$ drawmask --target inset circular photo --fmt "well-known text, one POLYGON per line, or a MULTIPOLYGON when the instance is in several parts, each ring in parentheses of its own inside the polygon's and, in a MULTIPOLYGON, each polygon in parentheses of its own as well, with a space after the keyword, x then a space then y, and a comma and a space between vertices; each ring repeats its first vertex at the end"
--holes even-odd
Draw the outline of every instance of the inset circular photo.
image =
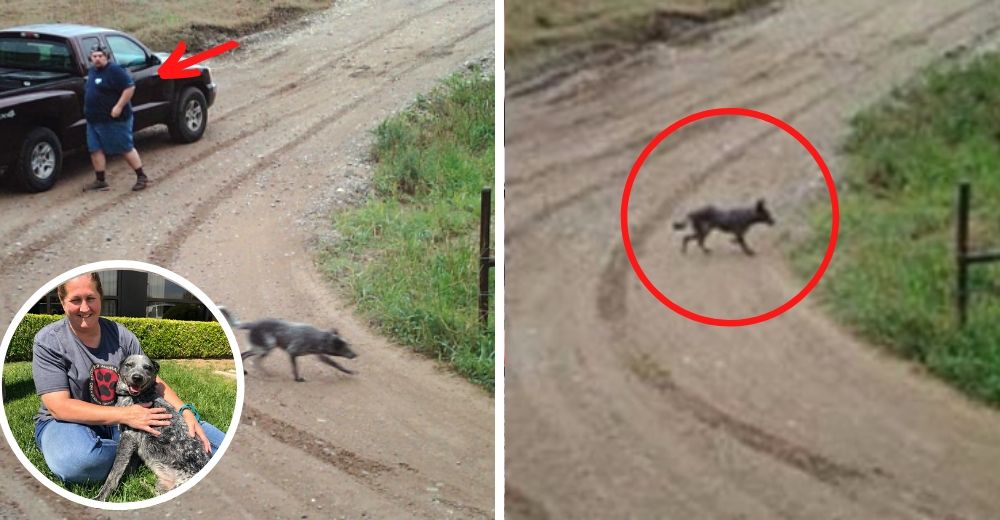
POLYGON ((108 261, 82 266, 57 276, 26 301, 5 333, 0 349, 3 361, 0 386, 2 431, 17 457, 34 476, 59 495, 85 506, 119 510, 145 507, 168 501, 196 485, 221 459, 235 433, 243 403, 243 370, 233 332, 212 300, 185 279, 161 267, 132 261, 108 261))

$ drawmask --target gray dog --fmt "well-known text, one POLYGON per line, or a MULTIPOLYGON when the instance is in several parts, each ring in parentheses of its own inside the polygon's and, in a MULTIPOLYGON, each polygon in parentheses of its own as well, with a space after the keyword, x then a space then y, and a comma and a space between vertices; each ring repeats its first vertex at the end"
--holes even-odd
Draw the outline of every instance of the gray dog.
POLYGON ((734 235, 733 242, 739 245, 744 253, 751 256, 756 253, 746 244, 744 236, 751 226, 758 223, 765 223, 769 225, 774 225, 774 220, 766 207, 763 199, 759 199, 754 206, 747 208, 740 208, 724 210, 709 205, 688 213, 685 219, 674 223, 674 230, 683 230, 690 221, 692 233, 684 237, 682 248, 682 253, 686 252, 688 242, 695 239, 704 253, 711 252, 704 244, 705 239, 714 228, 734 235))
POLYGON ((341 337, 336 329, 329 331, 320 330, 310 325, 268 318, 252 322, 241 322, 233 318, 226 308, 220 306, 219 308, 229 322, 236 328, 249 330, 251 349, 241 353, 242 360, 253 357, 256 367, 260 357, 264 357, 275 348, 283 348, 289 354, 295 381, 300 382, 305 381, 299 374, 296 358, 301 355, 314 354, 323 362, 345 373, 354 374, 355 372, 340 365, 331 356, 338 356, 352 359, 357 356, 348 343, 341 337))
POLYGON ((143 355, 131 355, 124 360, 119 368, 119 379, 116 390, 118 397, 115 407, 150 402, 154 408, 163 408, 173 415, 169 426, 158 427, 159 437, 123 425, 113 466, 96 499, 105 501, 118 485, 135 453, 157 476, 156 491, 161 494, 190 479, 209 462, 209 455, 205 453, 202 442, 195 437, 189 437, 187 424, 172 406, 155 392, 155 382, 159 367, 158 363, 143 355))

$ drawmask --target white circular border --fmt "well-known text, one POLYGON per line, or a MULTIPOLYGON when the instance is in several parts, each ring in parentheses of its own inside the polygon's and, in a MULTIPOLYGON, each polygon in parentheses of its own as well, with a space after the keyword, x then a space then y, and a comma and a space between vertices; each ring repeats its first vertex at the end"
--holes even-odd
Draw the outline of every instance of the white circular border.
POLYGON ((162 495, 141 501, 116 503, 99 501, 75 494, 57 485, 40 472, 27 458, 14 438, 7 420, 2 398, 3 388, 0 384, 0 425, 8 443, 23 466, 37 479, 51 490, 65 498, 85 506, 108 510, 133 510, 161 504, 186 492, 207 476, 224 455, 235 436, 243 408, 245 384, 242 361, 233 330, 214 302, 197 287, 179 275, 161 267, 143 262, 123 260, 110 260, 87 264, 70 270, 55 278, 33 294, 14 317, 0 344, 0 369, 4 361, 15 330, 34 303, 56 288, 62 282, 91 271, 128 270, 154 273, 172 281, 190 292, 208 307, 223 329, 232 350, 237 372, 237 392, 236 407, 228 430, 222 443, 207 465, 190 480, 162 495))

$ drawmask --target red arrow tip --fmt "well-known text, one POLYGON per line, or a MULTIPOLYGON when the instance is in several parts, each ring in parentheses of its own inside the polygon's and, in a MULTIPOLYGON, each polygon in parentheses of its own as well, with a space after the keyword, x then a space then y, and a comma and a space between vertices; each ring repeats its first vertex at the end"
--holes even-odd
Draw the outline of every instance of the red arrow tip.
POLYGON ((186 49, 185 41, 181 40, 166 60, 158 70, 158 75, 164 79, 176 79, 194 77, 200 75, 200 71, 187 68, 200 62, 226 52, 239 46, 236 41, 230 41, 202 52, 183 60, 181 58, 186 49))

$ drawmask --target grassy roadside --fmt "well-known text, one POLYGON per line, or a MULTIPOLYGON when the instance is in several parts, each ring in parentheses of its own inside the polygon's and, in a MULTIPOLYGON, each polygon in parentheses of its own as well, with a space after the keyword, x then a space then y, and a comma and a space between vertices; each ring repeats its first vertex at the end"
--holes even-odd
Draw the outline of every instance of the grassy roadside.
POLYGON ((726 17, 738 12, 768 3, 772 0, 588 0, 583 2, 576 0, 514 0, 505 2, 505 57, 507 70, 516 76, 530 74, 529 70, 547 62, 556 61, 570 49, 595 48, 621 42, 671 39, 707 22, 726 17))
MULTIPOLYGON (((971 395, 993 403, 1000 403, 1000 270, 1000 264, 972 266, 970 273, 972 292, 967 327, 958 328, 955 307, 956 266, 954 258, 957 182, 968 179, 972 184, 970 235, 973 250, 1000 249, 1000 92, 1000 54, 990 54, 963 65, 937 65, 878 104, 857 115, 846 148, 849 158, 845 176, 840 180, 841 230, 837 252, 819 293, 835 315, 859 333, 905 357, 920 361, 931 371, 971 395)), ((792 254, 803 275, 809 275, 828 235, 829 204, 824 201, 816 208, 812 237, 792 254)))
POLYGON ((322 261, 329 276, 347 288, 361 312, 386 334, 414 348, 451 364, 461 374, 492 392, 494 381, 494 344, 492 312, 488 329, 481 330, 477 319, 479 206, 481 187, 494 185, 494 78, 476 69, 452 75, 431 93, 419 97, 408 110, 383 122, 376 130, 373 157, 377 163, 372 194, 362 206, 333 215, 333 228, 338 239, 325 250, 322 261))
MULTIPOLYGON (((228 431, 235 410, 236 394, 236 380, 213 373, 220 366, 232 367, 232 363, 207 362, 201 367, 190 362, 162 359, 160 376, 186 401, 195 404, 203 418, 223 431, 228 431)), ((88 498, 95 497, 102 483, 89 485, 63 484, 49 470, 34 441, 34 417, 40 405, 40 398, 35 394, 30 362, 14 362, 3 365, 4 410, 17 443, 26 456, 45 476, 73 493, 88 498)), ((116 491, 109 499, 114 502, 130 502, 143 500, 154 497, 155 476, 149 468, 142 466, 140 470, 124 478, 116 491)))
POLYGON ((170 52, 182 38, 192 51, 208 47, 219 41, 256 32, 294 20, 310 12, 325 9, 334 4, 333 0, 238 0, 227 2, 206 2, 199 0, 181 0, 170 2, 147 0, 87 0, 71 2, 48 0, 6 0, 0 3, 0 18, 4 27, 30 23, 62 22, 99 25, 131 33, 155 51, 170 52))

